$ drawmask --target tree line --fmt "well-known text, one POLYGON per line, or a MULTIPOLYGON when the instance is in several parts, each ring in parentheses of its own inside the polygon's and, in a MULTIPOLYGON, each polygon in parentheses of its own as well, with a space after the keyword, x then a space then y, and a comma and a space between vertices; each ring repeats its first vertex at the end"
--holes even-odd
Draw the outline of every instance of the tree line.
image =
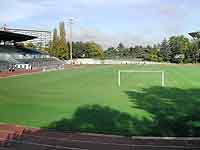
MULTIPOLYGON (((117 47, 111 47, 104 49, 98 44, 92 41, 86 42, 77 41, 72 43, 73 49, 73 58, 88 58, 121 59, 140 59, 144 60, 161 62, 182 63, 196 63, 200 62, 200 40, 191 40, 181 34, 180 36, 172 36, 167 39, 165 39, 160 43, 145 46, 141 45, 137 45, 130 47, 125 47, 123 43, 119 43, 117 47)), ((59 22, 59 29, 55 28, 53 32, 53 37, 49 44, 49 47, 44 49, 46 51, 51 55, 63 60, 67 60, 70 58, 69 49, 70 45, 68 41, 64 22, 59 22)), ((25 47, 32 48, 36 48, 32 43, 28 43, 25 47)))
POLYGON ((137 46, 126 48, 121 42, 116 48, 112 47, 108 48, 104 53, 104 57, 107 58, 139 58, 144 60, 153 61, 163 62, 180 63, 196 63, 200 62, 200 40, 190 40, 186 37, 182 35, 178 36, 172 36, 168 39, 164 39, 161 43, 155 44, 153 46, 147 45, 148 46, 136 45, 137 46))
MULTIPOLYGON (((70 58, 69 50, 70 45, 66 38, 66 35, 65 26, 64 22, 60 22, 59 25, 59 30, 58 30, 55 28, 53 32, 53 37, 52 41, 50 41, 49 47, 47 50, 49 54, 63 60, 65 59, 66 60, 70 58)), ((73 58, 102 58, 104 53, 102 47, 98 44, 92 41, 88 42, 74 42, 72 43, 73 49, 73 54, 72 52, 73 58)))

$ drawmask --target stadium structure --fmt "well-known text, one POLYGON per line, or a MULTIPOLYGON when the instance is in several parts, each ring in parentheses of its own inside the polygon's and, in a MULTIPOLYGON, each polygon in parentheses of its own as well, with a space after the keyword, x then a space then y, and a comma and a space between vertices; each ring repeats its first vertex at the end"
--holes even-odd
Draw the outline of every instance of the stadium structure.
POLYGON ((50 31, 42 30, 37 30, 27 29, 13 28, 9 28, 5 25, 1 28, 0 29, 2 31, 4 31, 16 33, 23 34, 31 36, 35 36, 36 38, 26 41, 23 41, 24 44, 26 44, 30 42, 34 44, 38 49, 41 48, 46 48, 48 45, 51 39, 51 33, 50 31))
POLYGON ((47 52, 39 50, 33 49, 29 49, 24 47, 22 43, 21 45, 20 42, 24 42, 36 39, 38 37, 34 36, 28 35, 10 32, 8 31, 0 31, 0 72, 4 72, 9 71, 14 72, 12 71, 22 70, 26 71, 27 70, 55 68, 60 67, 64 63, 58 59, 54 57, 51 57, 47 52))
POLYGON ((192 33, 187 33, 192 37, 194 38, 192 39, 196 39, 194 40, 199 39, 200 39, 200 32, 190 32, 192 33))

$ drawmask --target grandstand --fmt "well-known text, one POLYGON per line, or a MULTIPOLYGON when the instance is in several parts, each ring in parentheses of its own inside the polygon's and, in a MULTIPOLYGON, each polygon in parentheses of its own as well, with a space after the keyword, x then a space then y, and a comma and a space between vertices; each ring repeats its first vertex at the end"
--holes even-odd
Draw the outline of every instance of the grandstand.
POLYGON ((194 39, 199 39, 200 37, 200 32, 190 32, 192 33, 187 33, 194 39))
POLYGON ((29 40, 36 38, 37 37, 32 36, 4 31, 0 31, 0 72, 8 71, 25 70, 39 69, 58 68, 62 66, 63 62, 58 59, 54 57, 49 56, 47 52, 42 51, 33 49, 30 49, 26 48, 19 44, 19 42, 21 42, 29 40))
POLYGON ((26 44, 30 42, 34 44, 34 46, 36 46, 38 48, 46 48, 48 45, 51 39, 51 33, 50 31, 38 30, 26 29, 12 28, 8 28, 7 25, 5 25, 1 28, 0 29, 0 30, 4 31, 8 31, 13 33, 17 33, 31 36, 35 36, 36 38, 26 41, 23 41, 24 44, 26 44))

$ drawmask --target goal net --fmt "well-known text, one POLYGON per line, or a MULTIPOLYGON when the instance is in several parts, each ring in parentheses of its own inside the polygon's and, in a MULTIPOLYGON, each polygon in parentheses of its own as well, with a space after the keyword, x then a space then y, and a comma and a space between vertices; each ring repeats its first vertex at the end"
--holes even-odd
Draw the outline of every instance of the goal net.
POLYGON ((165 72, 163 71, 145 71, 131 70, 118 70, 118 86, 120 87, 122 83, 120 82, 122 82, 121 79, 122 74, 127 73, 137 74, 140 73, 144 73, 148 75, 149 73, 153 73, 158 74, 162 77, 158 79, 161 81, 159 82, 162 87, 166 86, 165 85, 165 72))

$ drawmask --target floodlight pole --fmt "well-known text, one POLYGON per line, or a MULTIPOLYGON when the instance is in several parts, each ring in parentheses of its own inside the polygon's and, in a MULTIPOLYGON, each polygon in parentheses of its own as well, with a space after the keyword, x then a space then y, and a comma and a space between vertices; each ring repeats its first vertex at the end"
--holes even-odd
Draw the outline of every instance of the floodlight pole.
POLYGON ((72 37, 73 39, 72 33, 73 35, 72 30, 73 22, 73 18, 71 18, 69 19, 70 33, 69 39, 70 49, 70 59, 72 63, 73 55, 72 57, 73 53, 73 42, 72 37))

